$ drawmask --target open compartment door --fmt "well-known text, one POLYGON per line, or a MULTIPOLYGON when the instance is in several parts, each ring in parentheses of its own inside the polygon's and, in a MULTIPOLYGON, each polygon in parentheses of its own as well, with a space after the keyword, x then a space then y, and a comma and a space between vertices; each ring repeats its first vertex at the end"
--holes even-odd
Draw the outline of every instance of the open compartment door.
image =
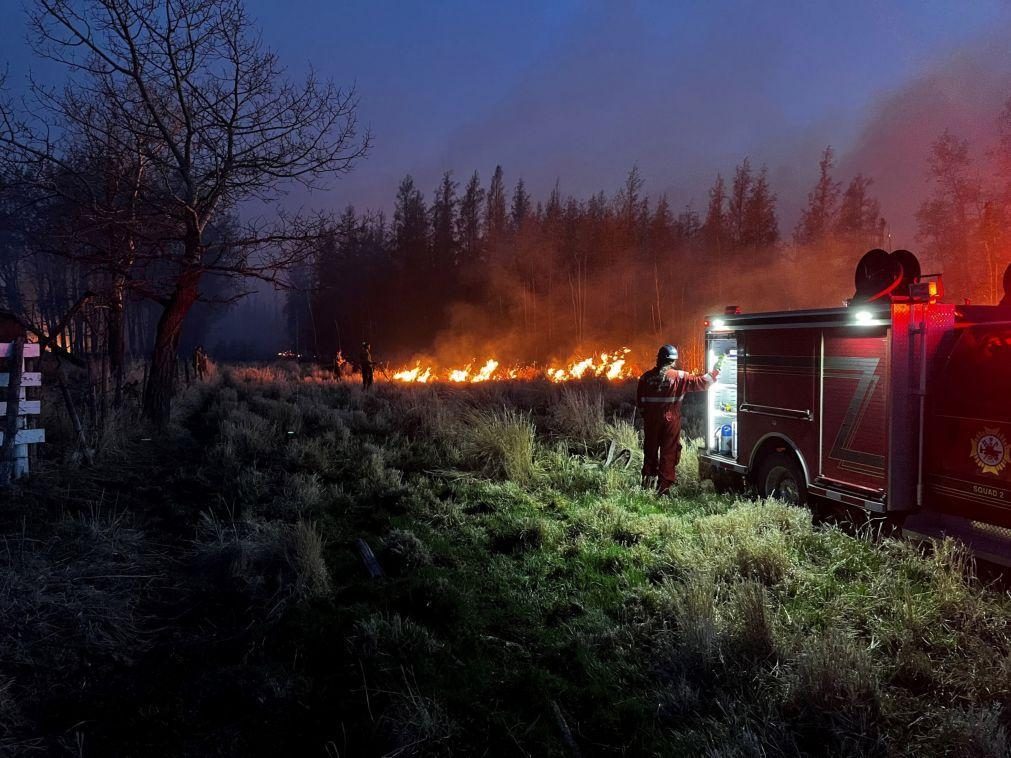
POLYGON ((707 339, 707 369, 711 371, 722 357, 721 373, 718 382, 707 394, 707 451, 712 455, 736 461, 738 456, 738 344, 735 336, 712 336, 707 339))

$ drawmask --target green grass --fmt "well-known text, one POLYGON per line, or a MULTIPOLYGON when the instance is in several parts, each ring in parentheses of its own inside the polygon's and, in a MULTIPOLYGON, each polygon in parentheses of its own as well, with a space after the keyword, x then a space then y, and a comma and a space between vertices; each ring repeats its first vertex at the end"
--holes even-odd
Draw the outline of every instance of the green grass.
POLYGON ((971 560, 951 542, 928 554, 905 542, 813 523, 811 513, 779 503, 725 498, 697 479, 694 449, 687 447, 672 498, 659 498, 639 486, 637 467, 605 469, 596 455, 596 442, 611 437, 640 455, 626 387, 532 385, 462 388, 377 386, 371 394, 312 375, 302 380, 289 368, 231 370, 183 398, 176 429, 155 455, 130 438, 117 447, 137 456, 136 471, 121 480, 99 470, 49 470, 8 505, 7 582, 0 586, 0 627, 7 630, 0 666, 0 745, 69 751, 81 741, 99 754, 550 755, 800 755, 1008 755, 1011 714, 1011 596, 977 578, 971 560), (386 573, 369 579, 354 544, 367 540, 386 573), (116 513, 95 509, 94 500, 115 491, 116 513), (42 641, 59 633, 60 648, 42 641))

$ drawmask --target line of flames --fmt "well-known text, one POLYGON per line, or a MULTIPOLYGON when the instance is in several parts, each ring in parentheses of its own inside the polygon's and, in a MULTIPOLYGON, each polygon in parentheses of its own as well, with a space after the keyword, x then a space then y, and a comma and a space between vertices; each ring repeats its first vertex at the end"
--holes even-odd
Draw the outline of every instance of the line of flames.
POLYGON ((622 348, 616 351, 596 353, 588 357, 568 362, 562 365, 549 364, 545 367, 534 365, 504 365, 493 357, 482 362, 474 361, 461 368, 439 368, 417 360, 414 366, 396 371, 391 374, 392 380, 405 383, 432 383, 436 382, 477 383, 492 381, 545 379, 557 383, 594 377, 614 381, 632 378, 637 374, 635 367, 629 364, 627 356, 632 351, 628 348, 622 348))

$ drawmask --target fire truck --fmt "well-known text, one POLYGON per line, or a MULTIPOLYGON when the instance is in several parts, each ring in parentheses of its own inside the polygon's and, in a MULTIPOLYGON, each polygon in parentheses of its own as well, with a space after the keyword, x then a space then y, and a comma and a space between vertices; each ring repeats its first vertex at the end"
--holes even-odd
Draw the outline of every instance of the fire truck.
POLYGON ((918 260, 907 251, 872 250, 857 266, 855 295, 843 307, 748 314, 733 306, 707 320, 705 339, 710 368, 722 364, 720 380, 708 394, 706 449, 699 455, 701 477, 714 480, 720 489, 747 483, 760 494, 801 504, 816 500, 833 501, 886 517, 915 539, 955 536, 986 560, 1011 565, 1011 291, 999 307, 942 304, 943 284, 940 275, 921 275, 918 260))

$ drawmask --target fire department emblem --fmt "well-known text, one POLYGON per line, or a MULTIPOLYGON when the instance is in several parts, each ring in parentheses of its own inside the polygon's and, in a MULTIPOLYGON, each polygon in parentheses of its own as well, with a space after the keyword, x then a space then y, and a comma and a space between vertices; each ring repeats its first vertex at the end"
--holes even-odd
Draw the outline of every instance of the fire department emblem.
POLYGON ((1003 433, 998 428, 985 428, 973 438, 971 456, 982 473, 987 473, 999 476, 1011 459, 1011 447, 1003 433))

